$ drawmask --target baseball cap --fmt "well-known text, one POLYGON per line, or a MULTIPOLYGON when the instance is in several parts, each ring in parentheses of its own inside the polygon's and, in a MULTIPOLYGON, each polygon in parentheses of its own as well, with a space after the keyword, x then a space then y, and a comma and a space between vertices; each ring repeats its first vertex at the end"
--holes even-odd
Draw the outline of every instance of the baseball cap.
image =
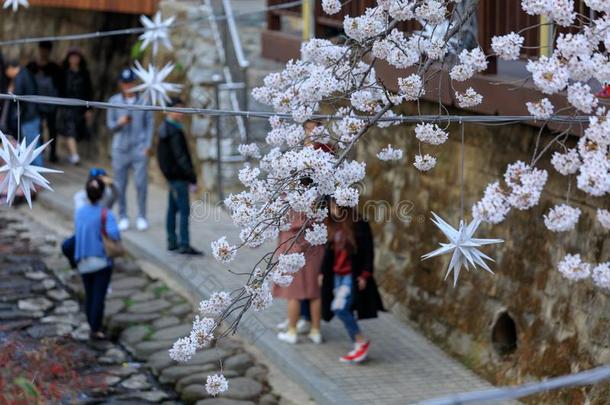
POLYGON ((102 168, 97 168, 93 167, 95 168, 91 168, 89 172, 89 177, 92 178, 98 177, 101 176, 106 176, 107 172, 102 168))
POLYGON ((136 80, 136 76, 135 74, 131 68, 124 68, 121 72, 119 77, 119 81, 125 83, 130 83, 135 81, 136 80))

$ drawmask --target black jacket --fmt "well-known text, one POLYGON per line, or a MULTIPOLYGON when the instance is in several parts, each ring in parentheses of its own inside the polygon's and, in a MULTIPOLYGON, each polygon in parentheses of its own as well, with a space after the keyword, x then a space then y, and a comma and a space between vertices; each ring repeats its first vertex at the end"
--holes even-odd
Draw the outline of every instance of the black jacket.
POLYGON ((181 180, 196 184, 196 176, 191 159, 183 130, 177 125, 165 119, 158 130, 159 136, 159 140, 157 148, 157 157, 160 168, 165 177, 168 181, 181 180))
MULTIPOLYGON (((24 102, 20 103, 19 109, 17 107, 17 103, 12 102, 8 103, 8 113, 7 128, 10 134, 16 135, 18 122, 25 123, 33 120, 39 117, 38 109, 36 104, 24 102), (20 114, 19 121, 17 118, 18 110, 20 114)), ((37 87, 34 77, 28 69, 22 67, 17 75, 14 79, 14 88, 13 93, 16 95, 33 95, 37 94, 37 87)))
MULTIPOLYGON (((377 311, 384 311, 383 304, 377 286, 373 277, 374 249, 371 229, 367 221, 360 220, 355 223, 355 236, 357 247, 356 252, 351 255, 353 287, 352 291, 353 297, 352 309, 357 312, 358 319, 365 319, 377 317, 377 311), (360 291, 358 287, 358 277, 364 272, 370 273, 364 290, 360 291)), ((323 275, 322 290, 322 318, 326 321, 330 321, 334 316, 331 306, 334 296, 333 292, 334 288, 334 274, 333 270, 334 258, 334 251, 332 242, 328 242, 326 248, 322 264, 321 271, 323 275)))

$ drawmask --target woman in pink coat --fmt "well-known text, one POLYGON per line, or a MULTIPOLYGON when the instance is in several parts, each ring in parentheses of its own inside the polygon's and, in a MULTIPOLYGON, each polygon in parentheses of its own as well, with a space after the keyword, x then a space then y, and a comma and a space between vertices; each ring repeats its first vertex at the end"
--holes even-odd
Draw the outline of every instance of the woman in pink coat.
POLYGON ((281 232, 279 236, 279 248, 277 254, 288 253, 305 253, 306 265, 295 274, 293 282, 287 287, 274 286, 273 293, 274 297, 288 300, 288 330, 278 333, 278 339, 294 345, 298 340, 297 331, 297 323, 299 319, 301 310, 301 301, 305 300, 309 301, 311 317, 311 329, 307 337, 316 344, 322 343, 322 337, 320 331, 321 307, 321 291, 318 278, 324 252, 324 246, 311 246, 301 234, 295 242, 295 238, 306 221, 305 215, 293 214, 290 230, 281 232))

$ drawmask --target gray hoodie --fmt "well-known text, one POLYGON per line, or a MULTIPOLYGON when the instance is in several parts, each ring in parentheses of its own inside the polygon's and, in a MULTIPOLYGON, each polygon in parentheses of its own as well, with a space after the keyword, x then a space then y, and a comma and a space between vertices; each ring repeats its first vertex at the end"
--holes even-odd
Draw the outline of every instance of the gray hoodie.
MULTIPOLYGON (((149 111, 140 111, 116 109, 109 109, 107 113, 107 127, 113 134, 112 150, 123 153, 133 152, 140 153, 145 149, 150 148, 152 143, 153 129, 153 113, 149 111), (119 119, 125 115, 131 116, 131 122, 122 126, 118 124, 119 119)), ((114 95, 109 99, 109 103, 129 104, 124 96, 120 93, 114 95)), ((145 100, 137 94, 134 105, 146 105, 145 100)))

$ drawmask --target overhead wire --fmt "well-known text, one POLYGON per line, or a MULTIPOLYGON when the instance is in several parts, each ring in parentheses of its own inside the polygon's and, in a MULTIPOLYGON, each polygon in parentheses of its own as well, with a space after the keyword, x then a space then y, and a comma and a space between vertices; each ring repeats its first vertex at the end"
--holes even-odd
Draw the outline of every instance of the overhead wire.
MULTIPOLYGON (((120 109, 132 111, 177 112, 188 114, 212 116, 239 116, 247 118, 269 118, 274 116, 287 119, 293 118, 291 114, 284 114, 267 111, 253 111, 214 109, 190 107, 169 107, 153 105, 139 105, 83 100, 79 99, 32 95, 20 95, 0 93, 0 100, 10 100, 16 102, 21 102, 59 106, 82 107, 101 109, 120 109)), ((566 115, 552 116, 544 120, 538 120, 534 117, 527 115, 520 116, 456 115, 412 115, 410 116, 396 116, 379 118, 379 122, 396 122, 400 123, 417 122, 460 122, 485 123, 530 122, 534 121, 564 123, 589 122, 589 116, 570 116, 566 115)), ((342 120, 343 116, 319 114, 314 114, 309 119, 320 121, 327 121, 342 120)), ((370 119, 371 117, 355 115, 354 118, 365 120, 370 119)))

